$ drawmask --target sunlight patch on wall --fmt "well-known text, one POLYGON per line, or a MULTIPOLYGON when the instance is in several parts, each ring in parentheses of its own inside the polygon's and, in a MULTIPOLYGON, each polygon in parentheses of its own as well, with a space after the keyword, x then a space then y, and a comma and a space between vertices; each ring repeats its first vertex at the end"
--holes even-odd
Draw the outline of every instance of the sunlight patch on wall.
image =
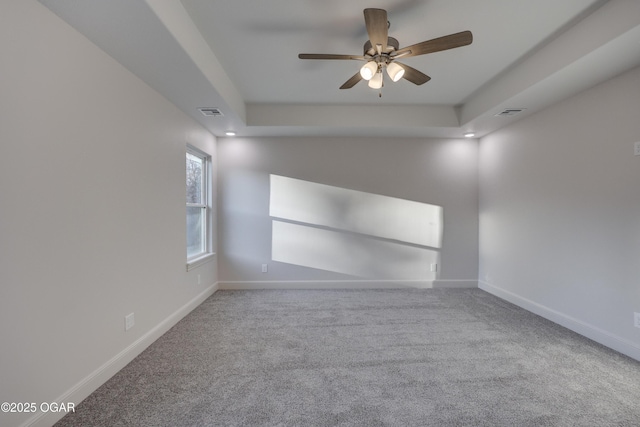
POLYGON ((435 248, 440 248, 442 243, 442 226, 443 208, 439 206, 342 188, 274 175, 270 175, 270 215, 274 217, 304 223, 333 228, 362 234, 435 248))
POLYGON ((373 239, 357 235, 273 220, 272 260, 362 277, 382 279, 433 279, 435 275, 429 271, 430 264, 439 262, 437 251, 380 240, 373 239))
POLYGON ((433 205, 326 185, 275 175, 270 175, 270 214, 272 218, 272 260, 281 262, 368 278, 434 280, 437 274, 431 271, 431 265, 439 262, 439 250, 442 240, 442 207, 433 205))

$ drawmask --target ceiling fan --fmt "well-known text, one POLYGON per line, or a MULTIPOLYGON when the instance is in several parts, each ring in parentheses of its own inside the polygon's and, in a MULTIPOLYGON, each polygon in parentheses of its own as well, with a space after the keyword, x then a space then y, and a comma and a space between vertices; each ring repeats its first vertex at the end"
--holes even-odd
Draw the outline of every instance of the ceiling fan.
POLYGON ((369 39, 364 45, 364 55, 314 54, 298 54, 299 59, 344 60, 357 60, 366 61, 365 65, 353 76, 342 85, 339 89, 348 89, 354 86, 363 79, 368 81, 368 86, 375 89, 380 89, 383 85, 383 70, 385 70, 392 81, 396 82, 403 78, 417 85, 422 85, 432 78, 418 70, 396 60, 397 59, 437 52, 464 46, 472 43, 473 38, 471 31, 465 31, 437 38, 401 48, 397 39, 388 36, 389 23, 387 19, 387 11, 382 9, 368 8, 364 10, 365 23, 369 39))

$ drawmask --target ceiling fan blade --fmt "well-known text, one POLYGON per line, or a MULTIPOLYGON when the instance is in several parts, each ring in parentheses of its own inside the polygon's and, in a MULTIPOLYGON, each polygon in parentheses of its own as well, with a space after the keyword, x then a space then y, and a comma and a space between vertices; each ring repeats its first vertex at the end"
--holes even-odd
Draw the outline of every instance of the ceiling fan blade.
POLYGON ((388 23, 386 10, 372 8, 364 9, 364 14, 366 27, 372 47, 377 49, 377 45, 381 45, 380 52, 386 52, 388 37, 388 23))
POLYGON ((365 56, 357 55, 350 55, 328 54, 298 54, 299 59, 309 59, 332 60, 366 60, 365 56))
POLYGON ((341 89, 347 89, 351 88, 361 80, 362 80, 362 76, 361 76, 360 72, 358 72, 343 84, 340 88, 341 89))
POLYGON ((405 71, 403 77, 405 79, 417 85, 421 85, 425 83, 431 79, 430 77, 416 69, 405 64, 396 62, 403 67, 405 71))
POLYGON ((402 48, 396 51, 395 57, 402 54, 405 57, 415 56, 442 51, 471 44, 473 40, 472 32, 468 31, 464 31, 462 32, 453 34, 426 41, 402 48))

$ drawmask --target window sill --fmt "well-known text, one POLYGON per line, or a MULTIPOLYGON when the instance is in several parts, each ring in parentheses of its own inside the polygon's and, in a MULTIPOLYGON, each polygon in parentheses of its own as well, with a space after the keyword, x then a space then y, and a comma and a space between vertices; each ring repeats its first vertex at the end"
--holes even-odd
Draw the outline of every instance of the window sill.
POLYGON ((209 253, 194 259, 187 261, 186 267, 186 271, 189 271, 209 262, 213 261, 215 257, 215 253, 209 253))

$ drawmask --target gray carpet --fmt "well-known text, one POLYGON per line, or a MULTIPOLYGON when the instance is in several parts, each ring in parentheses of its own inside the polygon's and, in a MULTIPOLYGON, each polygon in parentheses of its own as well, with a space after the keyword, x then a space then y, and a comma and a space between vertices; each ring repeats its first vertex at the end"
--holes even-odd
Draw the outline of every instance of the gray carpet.
POLYGON ((67 415, 55 426, 492 426, 640 426, 640 363, 599 345, 478 289, 394 290, 218 291, 77 407, 76 413, 67 415))

